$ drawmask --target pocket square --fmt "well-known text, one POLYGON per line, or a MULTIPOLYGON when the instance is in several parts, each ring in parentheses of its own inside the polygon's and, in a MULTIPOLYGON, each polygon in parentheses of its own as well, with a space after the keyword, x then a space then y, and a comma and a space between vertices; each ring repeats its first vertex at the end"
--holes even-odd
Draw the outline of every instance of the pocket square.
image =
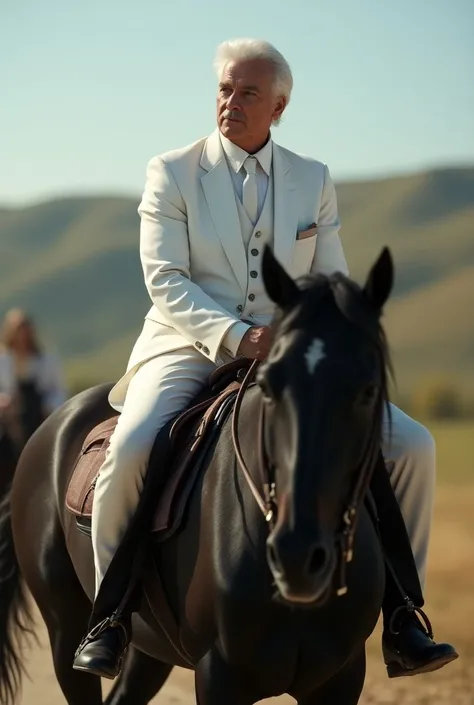
POLYGON ((297 236, 296 239, 298 240, 302 240, 313 236, 317 234, 317 224, 315 223, 311 223, 307 229, 300 231, 297 232, 297 236))

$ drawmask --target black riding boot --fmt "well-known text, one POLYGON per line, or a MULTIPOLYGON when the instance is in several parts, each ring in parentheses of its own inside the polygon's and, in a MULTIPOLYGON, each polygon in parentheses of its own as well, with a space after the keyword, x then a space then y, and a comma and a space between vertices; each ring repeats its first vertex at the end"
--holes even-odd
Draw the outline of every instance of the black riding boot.
POLYGON ((416 606, 405 594, 393 575, 389 567, 386 569, 386 588, 383 608, 384 626, 382 640, 382 650, 389 678, 405 676, 412 676, 437 670, 459 657, 453 646, 447 643, 436 643, 433 639, 433 634, 431 624, 428 618, 421 608, 416 606))
POLYGON ((377 526, 386 560, 386 584, 383 605, 384 627, 382 642, 383 655, 389 677, 411 676, 436 670, 456 659, 458 655, 454 647, 446 643, 435 644, 430 621, 422 610, 424 600, 418 574, 405 524, 398 503, 394 494, 382 455, 381 454, 372 477, 370 489, 378 511, 377 526), (422 617, 423 623, 418 616, 422 617))
POLYGON ((89 625, 89 630, 76 651, 72 668, 105 678, 114 679, 119 675, 124 657, 131 640, 132 634, 131 622, 133 613, 139 611, 142 595, 139 579, 144 559, 146 542, 129 541, 130 532, 121 543, 102 582, 94 603, 89 625), (135 554, 130 556, 133 547, 135 554))
POLYGON ((139 611, 142 597, 142 593, 138 578, 143 562, 144 548, 138 545, 131 567, 130 575, 119 574, 117 568, 122 565, 121 545, 111 565, 112 570, 107 571, 94 604, 87 635, 83 639, 75 654, 72 668, 105 678, 114 679, 119 675, 124 657, 132 637, 132 614, 139 611), (112 584, 113 577, 117 580, 112 584))
POLYGON ((114 679, 119 675, 123 659, 131 639, 131 620, 129 616, 119 616, 115 614, 104 620, 89 632, 80 645, 76 652, 73 664, 73 669, 97 675, 103 678, 114 679))

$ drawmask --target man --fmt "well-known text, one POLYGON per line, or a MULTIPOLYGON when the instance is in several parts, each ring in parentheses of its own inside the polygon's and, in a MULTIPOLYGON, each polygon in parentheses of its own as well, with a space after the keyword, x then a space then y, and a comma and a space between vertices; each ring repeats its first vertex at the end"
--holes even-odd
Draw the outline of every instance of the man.
MULTIPOLYGON (((218 129, 208 138, 150 160, 147 181, 139 211, 141 218, 141 258, 146 285, 153 304, 130 358, 128 370, 109 395, 111 405, 122 412, 96 486, 92 525, 92 533, 96 572, 96 593, 138 503, 150 453, 158 431, 193 399, 215 366, 237 355, 264 361, 271 345, 269 327, 274 309, 264 290, 259 266, 266 242, 293 277, 315 272, 348 271, 339 236, 339 221, 335 190, 326 165, 277 146, 271 139, 270 127, 278 123, 289 101, 293 82, 290 68, 281 54, 268 43, 252 40, 237 40, 220 45, 215 62, 219 80, 217 103, 218 129)), ((424 580, 434 483, 434 443, 428 431, 393 407, 393 437, 383 445, 386 464, 407 525, 420 578, 424 580)), ((401 664, 405 672, 430 670, 434 662, 457 657, 452 646, 434 644, 411 616, 402 621, 399 635, 385 634, 384 642, 385 657, 401 664)), ((113 621, 89 636, 77 652, 74 667, 113 678, 119 670, 120 658, 130 638, 130 628, 123 620, 113 621)))

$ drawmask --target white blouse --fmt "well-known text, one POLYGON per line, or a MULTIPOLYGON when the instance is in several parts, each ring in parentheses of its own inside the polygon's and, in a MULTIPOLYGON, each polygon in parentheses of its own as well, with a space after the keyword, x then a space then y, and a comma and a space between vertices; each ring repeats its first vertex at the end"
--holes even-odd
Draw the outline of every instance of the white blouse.
MULTIPOLYGON (((67 394, 62 375, 62 370, 57 358, 49 354, 43 354, 31 358, 24 378, 35 382, 43 398, 47 412, 51 413, 67 399, 67 394)), ((1 351, 0 356, 0 392, 10 396, 15 393, 16 381, 15 363, 10 353, 1 351)))

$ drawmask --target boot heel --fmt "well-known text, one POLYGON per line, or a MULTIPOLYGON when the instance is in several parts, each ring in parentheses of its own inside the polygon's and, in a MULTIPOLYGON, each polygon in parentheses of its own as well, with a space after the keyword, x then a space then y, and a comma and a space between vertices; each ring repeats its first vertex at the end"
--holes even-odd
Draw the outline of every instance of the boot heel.
POLYGON ((399 664, 396 663, 386 664, 387 673, 389 678, 395 678, 400 677, 407 674, 406 670, 402 668, 399 664))

